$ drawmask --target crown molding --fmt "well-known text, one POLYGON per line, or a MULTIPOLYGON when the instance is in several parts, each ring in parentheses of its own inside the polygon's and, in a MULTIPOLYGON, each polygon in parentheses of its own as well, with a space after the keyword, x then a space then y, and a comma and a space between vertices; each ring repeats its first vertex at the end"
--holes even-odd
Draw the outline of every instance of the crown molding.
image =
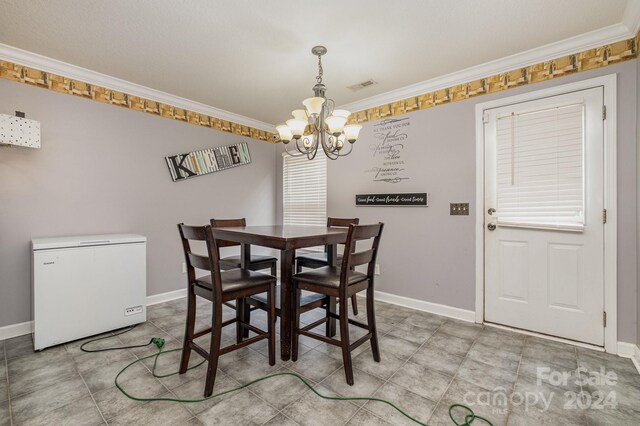
MULTIPOLYGON (((576 36, 485 63, 431 79, 340 106, 339 108, 351 111, 360 111, 432 92, 476 80, 551 60, 557 58, 600 47, 608 44, 635 37, 638 31, 631 31, 626 23, 619 23, 576 36)), ((625 18, 630 24, 637 26, 640 22, 640 0, 630 0, 625 11, 625 18)))
POLYGON ((4 44, 0 43, 0 59, 83 82, 132 95, 202 114, 261 130, 269 132, 275 132, 275 126, 264 122, 174 95, 84 68, 70 64, 45 56, 4 44))
POLYGON ((627 28, 629 32, 633 35, 637 34, 640 30, 640 0, 628 0, 628 2, 623 15, 622 22, 627 28))
MULTIPOLYGON (((634 37, 640 32, 640 0, 628 0, 623 16, 622 22, 569 38, 441 76, 343 105, 339 107, 351 111, 360 111, 394 102, 517 69, 634 37)), ((120 92, 184 109, 268 132, 275 133, 275 125, 267 123, 144 86, 18 48, 0 43, 0 59, 120 92)))

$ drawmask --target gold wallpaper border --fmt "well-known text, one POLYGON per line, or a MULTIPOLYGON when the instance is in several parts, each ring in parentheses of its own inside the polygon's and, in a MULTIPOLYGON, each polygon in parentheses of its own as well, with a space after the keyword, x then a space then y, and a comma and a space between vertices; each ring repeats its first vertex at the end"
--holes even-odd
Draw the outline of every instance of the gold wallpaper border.
POLYGON ((181 108, 133 95, 80 81, 11 62, 0 60, 0 78, 46 89, 95 101, 109 104, 133 110, 209 128, 216 130, 254 139, 273 143, 277 142, 276 135, 270 132, 181 108))
MULTIPOLYGON (((638 57, 638 47, 640 40, 640 31, 635 37, 521 68, 415 96, 352 113, 348 123, 363 123, 412 112, 526 85, 603 67, 638 57)), ((213 129, 266 142, 275 143, 281 142, 276 134, 262 130, 133 95, 10 62, 0 60, 0 78, 92 100, 213 129)))
POLYGON ((577 53, 539 63, 507 72, 498 74, 397 101, 355 112, 350 116, 349 123, 362 123, 426 109, 433 107, 526 85, 603 67, 638 57, 638 46, 640 42, 640 31, 635 37, 577 53))

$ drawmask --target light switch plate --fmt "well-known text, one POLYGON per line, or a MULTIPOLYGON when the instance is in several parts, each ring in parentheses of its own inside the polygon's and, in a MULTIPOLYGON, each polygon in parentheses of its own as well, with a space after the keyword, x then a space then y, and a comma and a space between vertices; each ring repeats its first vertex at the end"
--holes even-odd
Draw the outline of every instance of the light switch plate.
POLYGON ((469 215, 469 203, 450 203, 450 215, 469 215))

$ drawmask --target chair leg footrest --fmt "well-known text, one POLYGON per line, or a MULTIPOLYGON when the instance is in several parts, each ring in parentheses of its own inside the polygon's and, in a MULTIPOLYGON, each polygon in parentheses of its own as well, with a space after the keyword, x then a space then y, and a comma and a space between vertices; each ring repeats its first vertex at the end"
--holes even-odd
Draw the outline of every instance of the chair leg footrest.
POLYGON ((208 327, 208 328, 200 330, 201 331, 194 332, 193 337, 193 339, 198 338, 206 334, 211 333, 212 329, 212 327, 208 327))
POLYGON ((327 322, 328 320, 327 318, 323 318, 321 319, 316 321, 300 329, 302 331, 307 331, 312 329, 318 326, 327 322))
POLYGON ((254 343, 269 337, 268 334, 262 334, 249 338, 239 343, 233 344, 223 348, 220 348, 219 354, 222 355, 231 352, 235 350, 254 343))
POLYGON ((372 335, 372 333, 371 332, 367 333, 367 334, 351 344, 350 344, 349 348, 351 352, 362 344, 371 339, 372 335))
POLYGON ((302 335, 322 341, 326 343, 331 344, 337 346, 341 346, 341 342, 339 340, 328 337, 314 333, 311 332, 303 329, 296 330, 298 334, 302 335))

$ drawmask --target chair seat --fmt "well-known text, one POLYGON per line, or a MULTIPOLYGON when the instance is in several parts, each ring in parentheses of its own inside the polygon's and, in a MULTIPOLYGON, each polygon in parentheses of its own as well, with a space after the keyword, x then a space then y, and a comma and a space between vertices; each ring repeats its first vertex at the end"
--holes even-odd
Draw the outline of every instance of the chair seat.
MULTIPOLYGON (((270 275, 243 269, 235 269, 227 271, 221 271, 222 291, 223 293, 229 293, 267 285, 276 280, 276 278, 270 275)), ((210 274, 196 279, 196 284, 209 290, 213 290, 210 274)))
MULTIPOLYGON (((277 258, 272 256, 259 255, 251 254, 250 263, 274 262, 277 262, 277 258)), ((220 261, 225 263, 234 265, 239 268, 241 265, 241 255, 234 255, 226 257, 220 259, 220 261)))
MULTIPOLYGON (((301 297, 300 306, 304 306, 325 298, 327 297, 323 294, 303 291, 301 297)), ((267 304, 267 292, 254 295, 252 295, 251 298, 265 305, 267 304)), ((279 310, 281 309, 281 291, 279 284, 276 288, 276 309, 279 310)))
MULTIPOLYGON (((296 261, 310 261, 320 263, 324 263, 328 264, 327 256, 327 252, 321 252, 319 253, 314 253, 304 254, 296 256, 296 261)), ((342 255, 338 254, 337 257, 338 261, 342 261, 342 255)))
MULTIPOLYGON (((311 271, 299 273, 293 276, 294 279, 301 282, 305 282, 329 288, 335 289, 339 288, 340 280, 340 268, 336 267, 325 266, 311 271)), ((348 281, 348 285, 352 285, 367 280, 367 275, 353 270, 349 272, 348 281)))

